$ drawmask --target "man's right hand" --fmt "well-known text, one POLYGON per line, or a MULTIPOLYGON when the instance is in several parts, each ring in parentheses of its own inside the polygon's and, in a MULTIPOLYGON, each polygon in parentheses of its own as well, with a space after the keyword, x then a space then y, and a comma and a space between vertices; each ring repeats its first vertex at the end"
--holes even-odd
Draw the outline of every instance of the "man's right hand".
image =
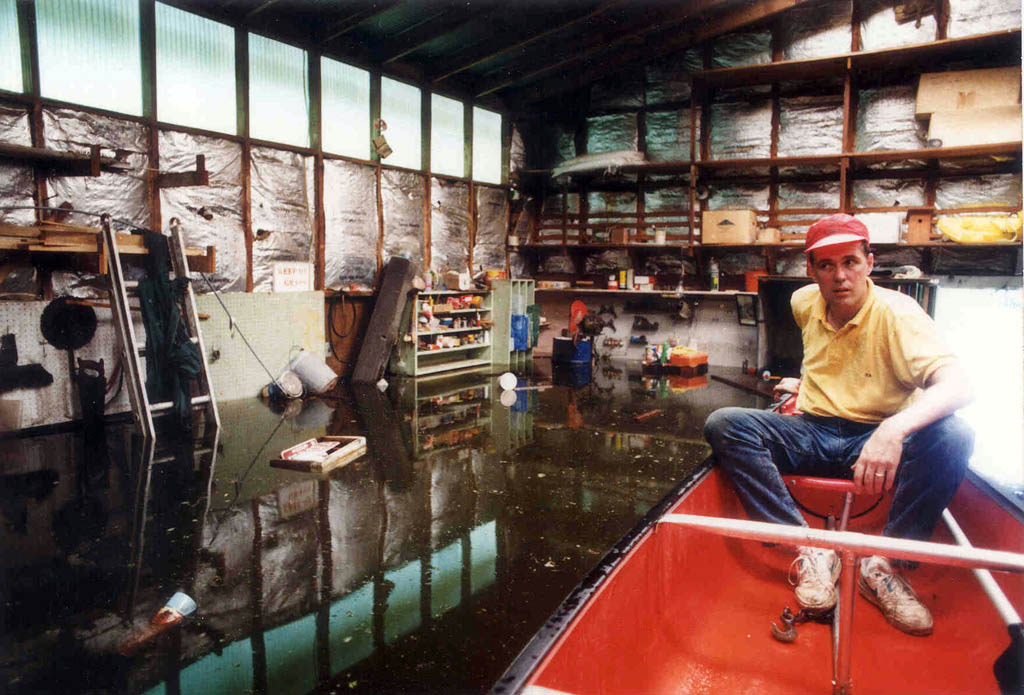
POLYGON ((795 395, 799 393, 801 380, 797 378, 787 377, 780 380, 773 389, 773 397, 777 400, 787 394, 791 394, 795 395))

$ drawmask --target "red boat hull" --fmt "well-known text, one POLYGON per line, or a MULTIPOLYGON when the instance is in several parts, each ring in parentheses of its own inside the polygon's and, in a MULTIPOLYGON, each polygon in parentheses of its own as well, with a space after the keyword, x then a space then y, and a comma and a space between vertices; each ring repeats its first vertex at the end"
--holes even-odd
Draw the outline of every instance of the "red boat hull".
MULTIPOLYGON (((790 549, 726 538, 675 525, 663 525, 647 530, 590 594, 526 678, 519 680, 524 692, 550 690, 577 695, 659 693, 826 693, 832 690, 832 637, 828 624, 800 624, 797 642, 785 645, 770 637, 769 626, 786 604, 795 607, 787 575, 793 555, 790 549)), ((854 693, 999 693, 991 664, 1010 642, 1004 624, 969 570, 924 564, 909 575, 915 589, 934 614, 935 629, 931 637, 911 637, 889 626, 877 609, 859 596, 854 606, 853 689, 854 693)), ((949 508, 975 546, 1019 552, 1024 546, 1021 522, 968 479, 949 508)), ((736 518, 746 517, 728 482, 711 469, 671 508, 672 512, 736 518)), ((884 523, 888 499, 850 523, 850 530, 876 534, 884 523)), ((834 493, 801 490, 797 496, 809 509, 838 512, 840 500, 834 493)), ((1018 611, 1024 606, 1024 577, 997 573, 996 577, 1018 611)), ((941 527, 932 540, 952 544, 952 537, 941 527)), ((869 507, 876 499, 858 499, 853 512, 869 507)))

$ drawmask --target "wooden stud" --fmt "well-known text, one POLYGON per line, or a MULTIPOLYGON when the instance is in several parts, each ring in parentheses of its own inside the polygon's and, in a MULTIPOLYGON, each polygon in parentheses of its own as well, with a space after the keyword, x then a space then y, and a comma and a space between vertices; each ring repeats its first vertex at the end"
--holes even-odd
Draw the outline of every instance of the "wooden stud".
POLYGON ((253 239, 251 197, 251 146, 249 127, 249 81, 248 58, 248 34, 243 28, 236 28, 235 32, 237 128, 239 134, 242 138, 241 149, 241 215, 245 245, 246 261, 246 292, 254 292, 253 264, 253 239))
POLYGON ((319 290, 325 289, 326 241, 326 223, 325 210, 323 138, 321 61, 320 52, 313 50, 307 53, 308 59, 310 126, 309 140, 314 150, 314 203, 315 208, 314 227, 314 289, 319 290))

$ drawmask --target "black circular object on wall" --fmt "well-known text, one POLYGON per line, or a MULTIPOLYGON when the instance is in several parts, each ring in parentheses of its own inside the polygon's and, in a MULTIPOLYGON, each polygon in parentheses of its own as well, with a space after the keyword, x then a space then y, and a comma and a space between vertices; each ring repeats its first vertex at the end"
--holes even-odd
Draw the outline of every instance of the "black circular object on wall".
POLYGON ((43 311, 40 321, 41 332, 48 343, 59 349, 70 350, 78 349, 89 343, 95 333, 97 322, 95 311, 89 306, 69 303, 68 297, 60 297, 50 302, 43 311))

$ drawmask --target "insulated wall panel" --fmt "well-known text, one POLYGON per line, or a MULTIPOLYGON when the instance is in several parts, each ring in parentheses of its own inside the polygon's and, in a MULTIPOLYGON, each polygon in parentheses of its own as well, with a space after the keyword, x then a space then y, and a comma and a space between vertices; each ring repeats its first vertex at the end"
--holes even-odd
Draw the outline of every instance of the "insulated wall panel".
POLYGON ((711 106, 710 127, 710 150, 712 159, 756 158, 770 157, 771 110, 771 101, 766 99, 752 102, 743 101, 715 103, 711 106))
POLYGON ((863 152, 867 151, 921 149, 927 145, 926 128, 915 116, 916 90, 915 85, 898 85, 860 91, 857 119, 856 151, 863 152))
POLYGON ((853 181, 853 198, 854 206, 858 208, 904 206, 921 206, 925 204, 926 197, 924 181, 911 179, 863 179, 853 181))
POLYGON ((90 145, 100 145, 102 155, 117 158, 127 166, 127 172, 104 172, 98 177, 51 177, 47 182, 51 196, 49 204, 56 207, 65 202, 72 204, 75 209, 110 214, 115 218, 125 219, 144 227, 149 226, 149 215, 146 192, 146 170, 151 165, 147 153, 147 127, 106 116, 82 113, 71 109, 49 108, 43 110, 45 146, 50 149, 88 154, 90 145))
POLYGON ((783 157, 835 153, 842 152, 842 96, 826 95, 780 99, 780 112, 778 146, 778 156, 783 157))
POLYGON ((780 183, 778 194, 778 209, 783 210, 793 208, 819 208, 833 210, 839 210, 839 182, 821 182, 819 183, 780 183))
POLYGON ((948 38, 955 38, 1005 29, 1019 28, 1021 24, 1021 3, 1017 0, 949 0, 949 18, 947 32, 948 38))
POLYGON ((424 181, 423 176, 410 172, 386 169, 382 173, 381 192, 383 204, 384 222, 383 254, 385 263, 393 254, 409 258, 417 275, 423 271, 424 251, 424 181))
POLYGON ((712 63, 715 68, 767 63, 771 61, 771 31, 766 31, 728 34, 715 40, 713 46, 713 56, 712 63))
MULTIPOLYGON (((173 217, 180 221, 187 245, 196 247, 217 246, 216 273, 206 276, 218 291, 241 292, 246 288, 247 266, 244 230, 242 217, 241 144, 225 140, 173 131, 161 131, 159 135, 160 169, 169 172, 194 170, 196 154, 204 155, 209 178, 209 185, 164 188, 160 190, 161 214, 165 228, 173 217)), ((204 281, 193 284, 196 292, 209 292, 209 286, 204 281)))
POLYGON ((892 0, 859 0, 859 8, 861 20, 861 38, 862 50, 877 50, 905 45, 934 41, 936 36, 936 21, 933 13, 921 16, 919 21, 897 23, 892 0))
POLYGON ((505 267, 506 230, 509 204, 508 195, 504 190, 479 185, 476 189, 476 201, 477 219, 475 243, 473 249, 473 268, 492 269, 501 269, 505 267))
POLYGON ((689 49, 681 53, 675 54, 649 63, 645 66, 646 102, 647 107, 688 100, 691 94, 690 73, 703 70, 703 62, 701 51, 697 49, 689 49))
POLYGON ((251 188, 253 243, 253 281, 255 291, 272 291, 274 264, 281 262, 312 262, 314 257, 313 238, 315 209, 313 175, 313 158, 286 151, 263 147, 253 147, 251 159, 251 188))
MULTIPOLYGON (((34 206, 33 192, 34 188, 34 170, 32 166, 3 159, 0 163, 0 198, 5 205, 28 207, 34 206)), ((27 109, 19 107, 0 105, 0 143, 23 146, 31 146, 31 137, 27 109)), ((17 224, 30 224, 36 219, 33 210, 0 209, 0 223, 17 224)))
POLYGON ((690 114, 688 108, 674 111, 649 111, 646 115, 646 154, 648 159, 652 161, 690 161, 691 151, 690 114))
POLYGON ((375 167, 339 160, 324 160, 325 254, 325 287, 329 289, 341 289, 353 283, 362 287, 374 287, 377 270, 377 243, 379 234, 375 167))
POLYGON ((431 181, 431 262, 431 269, 439 273, 447 271, 463 272, 468 270, 469 242, 469 191, 467 183, 455 182, 434 178, 431 181))
POLYGON ((768 210, 769 189, 767 185, 757 184, 750 185, 720 186, 713 187, 705 208, 709 210, 732 209, 768 210))
POLYGON ((609 109, 641 108, 644 104, 644 89, 641 75, 634 70, 617 76, 613 79, 601 81, 592 85, 590 93, 590 101, 589 106, 592 111, 599 111, 609 109))
POLYGON ((638 146, 637 115, 633 113, 591 117, 586 119, 587 135, 587 154, 624 150, 636 150, 638 146))
POLYGON ((779 22, 779 38, 781 46, 781 59, 786 60, 807 59, 839 54, 851 50, 852 42, 851 19, 853 3, 849 0, 822 4, 809 3, 785 12, 783 21, 779 22))
POLYGON ((989 205, 1002 205, 1020 207, 1022 203, 1021 197, 1022 181, 1020 174, 1001 174, 995 175, 968 177, 955 177, 941 178, 936 188, 935 206, 938 210, 953 208, 989 205))

